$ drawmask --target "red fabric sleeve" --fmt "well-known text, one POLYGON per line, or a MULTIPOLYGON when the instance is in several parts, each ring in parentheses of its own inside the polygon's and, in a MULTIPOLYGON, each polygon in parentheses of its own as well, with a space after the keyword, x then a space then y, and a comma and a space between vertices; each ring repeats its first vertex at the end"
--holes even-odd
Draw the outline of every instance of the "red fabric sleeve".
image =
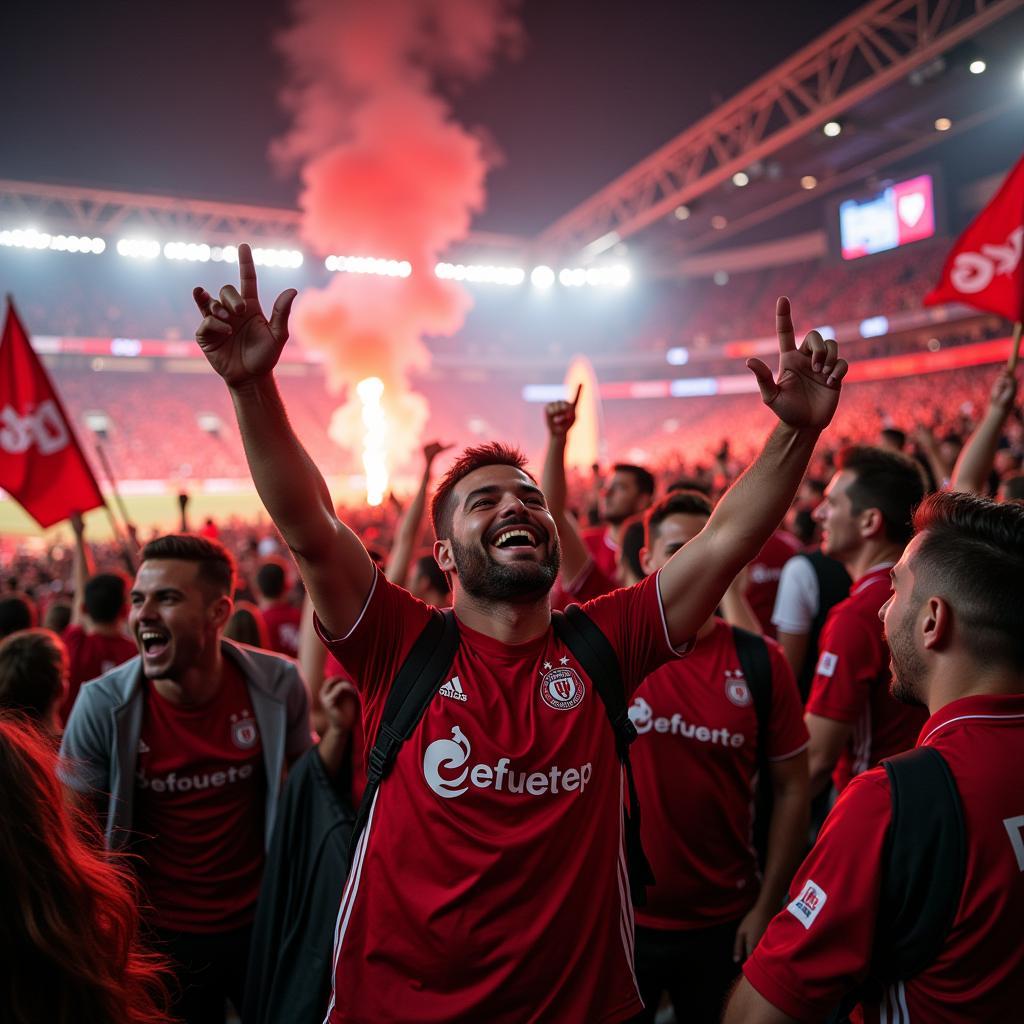
POLYGON ((874 651, 878 642, 859 615, 842 614, 842 609, 837 609, 840 613, 830 615, 823 628, 819 642, 819 657, 806 709, 810 713, 841 722, 854 723, 860 718, 869 702, 871 693, 870 685, 877 675, 878 661, 874 651))
POLYGON ((891 801, 885 769, 874 769, 855 778, 841 795, 825 823, 814 848, 797 871, 789 895, 790 903, 770 922, 756 949, 743 966, 744 976, 759 993, 780 1010, 801 1021, 820 1021, 837 1005, 844 994, 862 982, 869 969, 881 883, 883 848, 891 816, 891 801))
POLYGON ((692 641, 675 651, 670 644, 658 584, 658 573, 628 588, 620 588, 586 603, 581 607, 601 629, 618 655, 626 694, 631 695, 651 672, 673 658, 687 653, 692 647, 692 641))

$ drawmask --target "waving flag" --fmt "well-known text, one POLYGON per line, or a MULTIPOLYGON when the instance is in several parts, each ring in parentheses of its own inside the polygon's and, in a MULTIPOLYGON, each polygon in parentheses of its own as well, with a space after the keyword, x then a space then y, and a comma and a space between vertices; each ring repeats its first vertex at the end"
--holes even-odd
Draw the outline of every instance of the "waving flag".
POLYGON ((1024 320, 1024 262, 1021 257, 1024 240, 1024 157, 1022 157, 991 201, 960 236, 946 260, 939 285, 923 299, 926 305, 948 302, 960 302, 985 311, 996 313, 1012 321, 1024 320))
POLYGON ((0 485, 44 528, 68 518, 73 511, 83 512, 105 504, 101 492, 45 368, 31 347, 28 337, 11 304, 8 300, 7 316, 0 344, 0 485))

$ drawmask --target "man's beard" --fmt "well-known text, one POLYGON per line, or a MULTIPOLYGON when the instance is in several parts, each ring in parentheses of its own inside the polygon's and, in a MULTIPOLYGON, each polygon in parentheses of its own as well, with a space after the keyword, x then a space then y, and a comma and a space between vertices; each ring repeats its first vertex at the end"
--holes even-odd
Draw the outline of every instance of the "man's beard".
POLYGON ((924 661, 913 644, 911 624, 916 617, 916 612, 910 611, 891 633, 887 633, 886 637, 891 655, 890 662, 891 672, 890 693, 897 701, 912 706, 924 706, 923 684, 927 671, 924 661))
POLYGON ((557 577, 560 566, 560 549, 556 538, 550 538, 546 557, 540 562, 531 561, 499 562, 491 556, 489 550, 477 544, 464 545, 452 537, 452 551, 457 574, 462 587, 469 594, 484 601, 523 603, 538 599, 549 593, 557 577))

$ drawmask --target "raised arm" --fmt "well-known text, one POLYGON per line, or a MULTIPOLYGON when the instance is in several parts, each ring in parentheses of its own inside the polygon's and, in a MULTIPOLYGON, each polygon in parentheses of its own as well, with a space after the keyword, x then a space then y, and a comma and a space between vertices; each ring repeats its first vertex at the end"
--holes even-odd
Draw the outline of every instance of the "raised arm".
POLYGON ((841 382, 849 366, 839 357, 836 342, 812 330, 797 350, 789 300, 783 297, 777 301, 776 322, 780 353, 778 380, 761 360, 749 359, 746 366, 756 375, 762 399, 780 420, 756 460, 722 497, 704 529, 674 555, 660 572, 659 584, 670 640, 680 645, 692 638, 717 606, 731 581, 757 554, 784 517, 804 475, 818 437, 831 420, 837 406, 841 382))
POLYGON ((324 479, 292 430, 272 373, 288 337, 288 317, 296 292, 290 288, 277 297, 268 323, 260 307, 255 268, 250 247, 244 244, 238 250, 241 293, 229 284, 221 289, 217 300, 200 287, 192 292, 203 318, 195 336, 206 357, 229 388, 252 477, 260 498, 293 554, 323 625, 334 635, 344 635, 354 625, 370 591, 375 568, 358 537, 338 519, 324 479))
POLYGON ((568 433, 575 421, 576 407, 582 391, 581 383, 572 402, 560 401, 549 403, 545 408, 545 417, 549 436, 541 484, 549 509, 558 531, 562 557, 561 565, 562 579, 570 585, 585 568, 590 558, 589 552, 583 542, 577 522, 566 510, 567 489, 564 460, 568 433))
POLYGON ((961 451, 953 472, 950 486, 950 490, 979 494, 984 494, 988 478, 992 470, 999 441, 1004 425, 1013 408, 1017 387, 1016 375, 1004 367, 996 377, 991 390, 988 408, 961 451))
POLYGON ((420 534, 433 462, 438 455, 452 447, 435 441, 426 445, 423 450, 424 467, 419 487, 411 503, 399 520, 399 524, 385 570, 385 575, 388 580, 405 586, 417 540, 420 534))
POLYGON ((82 626, 85 617, 84 602, 84 589, 89 576, 93 574, 95 567, 91 552, 84 535, 84 521, 80 512, 73 512, 69 519, 75 538, 75 549, 73 557, 73 577, 72 582, 73 594, 71 625, 82 626))

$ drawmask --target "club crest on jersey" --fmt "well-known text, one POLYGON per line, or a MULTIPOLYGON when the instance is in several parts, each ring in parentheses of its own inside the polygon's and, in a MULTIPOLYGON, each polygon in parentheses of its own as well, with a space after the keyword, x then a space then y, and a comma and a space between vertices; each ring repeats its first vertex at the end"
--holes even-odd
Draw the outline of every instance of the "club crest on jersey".
POLYGON ((752 700, 750 690, 746 680, 741 670, 725 670, 725 689, 726 695, 730 702, 739 707, 745 707, 750 705, 752 700))
POLYGON ((563 658, 559 667, 553 667, 550 662, 545 662, 541 685, 541 696, 546 705, 557 710, 570 710, 576 708, 581 702, 586 691, 582 679, 575 670, 567 665, 568 658, 563 658))
POLYGON ((234 745, 242 750, 251 749, 258 740, 258 732, 255 720, 247 712, 243 712, 241 716, 231 715, 231 735, 234 745))

